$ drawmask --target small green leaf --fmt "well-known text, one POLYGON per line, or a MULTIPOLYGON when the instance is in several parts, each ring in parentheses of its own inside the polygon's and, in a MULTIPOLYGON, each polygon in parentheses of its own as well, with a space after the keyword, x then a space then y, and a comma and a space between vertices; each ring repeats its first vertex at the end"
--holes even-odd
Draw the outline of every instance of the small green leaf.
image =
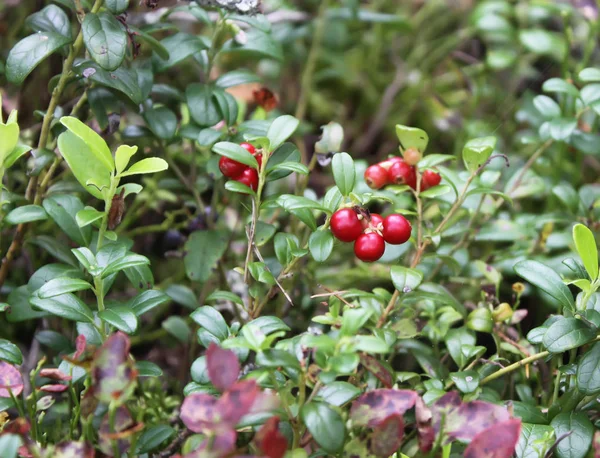
POLYGON ((480 378, 478 372, 473 370, 469 370, 471 371, 455 372, 450 374, 451 380, 455 383, 457 388, 463 393, 471 393, 475 391, 479 386, 480 378))
POLYGON ((196 281, 203 282, 207 281, 215 270, 219 261, 225 252, 229 244, 228 235, 224 230, 209 230, 207 231, 197 231, 192 233, 185 245, 185 251, 184 262, 187 275, 192 281, 196 281))
POLYGON ((122 177, 140 174, 157 173, 168 169, 168 163, 163 159, 155 157, 150 157, 137 162, 131 166, 128 170, 120 174, 121 178, 122 177))
POLYGON ((402 125, 396 125, 395 130, 400 144, 400 148, 402 152, 409 148, 414 148, 418 150, 422 153, 425 151, 429 141, 428 134, 421 129, 402 125))
POLYGON ((284 115, 275 119, 268 128, 267 137, 270 141, 270 147, 271 151, 275 150, 287 140, 296 130, 299 124, 298 120, 292 116, 288 115, 284 115))
POLYGON ((17 145, 19 138, 20 131, 19 126, 17 123, 4 124, 0 122, 0 165, 4 165, 6 158, 10 155, 17 145))
POLYGON ((96 14, 88 11, 82 23, 82 30, 84 43, 93 60, 103 68, 110 71, 118 68, 124 60, 127 51, 128 37, 124 26, 117 20, 113 14, 105 12, 96 14))
POLYGON ((94 323, 94 317, 88 306, 73 294, 64 294, 48 299, 42 299, 34 295, 30 299, 30 303, 36 308, 65 319, 74 321, 94 323))
POLYGON ((166 50, 166 55, 161 55, 157 54, 153 59, 153 64, 157 72, 162 72, 182 62, 188 58, 195 55, 199 55, 203 50, 208 48, 209 44, 205 37, 180 32, 162 39, 160 42, 161 47, 166 50))
POLYGON ((115 161, 117 175, 123 172, 129 163, 131 157, 137 153, 138 147, 136 146, 121 145, 117 149, 115 153, 115 161))
POLYGON ((150 108, 145 110, 143 114, 146 123, 155 136, 161 139, 168 140, 172 139, 174 137, 177 130, 177 118, 174 112, 165 107, 160 107, 156 108, 150 108))
POLYGON ((213 92, 210 86, 204 84, 194 83, 187 86, 186 91, 186 96, 191 117, 199 125, 203 127, 208 127, 213 126, 219 122, 222 118, 216 101, 213 97, 213 92))
POLYGON ((115 327, 115 328, 128 334, 133 334, 136 330, 138 325, 138 321, 136 316, 128 307, 122 306, 112 307, 99 312, 98 315, 102 320, 115 327))
POLYGON ((307 167, 303 164, 296 162, 284 162, 279 164, 278 164, 271 169, 274 170, 287 170, 301 174, 308 175, 309 171, 307 167))
POLYGON ((86 281, 74 278, 63 277, 53 279, 44 284, 37 292, 38 296, 42 299, 50 298, 58 295, 91 289, 92 285, 86 281))
POLYGON ((594 427, 584 412, 563 412, 555 416, 551 423, 557 438, 565 437, 556 445, 556 454, 558 458, 584 458, 587 454, 592 442, 592 438, 594 433, 594 427))
POLYGON ((104 216, 104 213, 97 210, 91 207, 87 207, 81 210, 76 213, 76 221, 79 227, 84 227, 100 219, 104 216))
POLYGON ((596 332, 581 320, 574 318, 563 318, 554 322, 545 333, 542 342, 545 348, 552 353, 561 353, 568 350, 579 347, 589 342, 596 336, 596 332))
POLYGON ((18 207, 9 212, 4 219, 5 222, 12 225, 21 224, 27 223, 35 221, 44 220, 48 218, 48 216, 44 208, 38 205, 27 205, 18 207))
POLYGON ((43 200, 43 206, 47 213, 56 223, 73 241, 82 246, 88 245, 92 235, 91 228, 82 229, 77 223, 75 215, 84 208, 83 204, 79 198, 75 196, 67 194, 54 194, 43 200))
POLYGON ((105 0, 105 6, 114 14, 120 14, 125 12, 129 6, 129 0, 105 0))
POLYGON ((343 447, 346 435, 346 430, 344 421, 338 412, 325 403, 313 401, 305 404, 302 408, 301 413, 304 423, 318 445, 331 454, 337 454, 343 447))
MULTIPOLYGON (((17 145, 6 157, 3 164, 4 168, 9 168, 21 157, 33 149, 26 145, 17 145)), ((1 129, 1 124, 0 127, 1 129)))
POLYGON ((234 70, 223 74, 219 76, 215 82, 216 86, 224 89, 235 86, 250 83, 256 82, 260 82, 260 77, 246 69, 240 69, 238 70, 234 70))
POLYGON ((16 365, 21 365, 23 362, 23 357, 20 349, 16 345, 9 341, 5 339, 0 339, 0 359, 16 365))
POLYGON ((105 168, 112 172, 115 168, 114 160, 111 152, 108 146, 102 137, 78 119, 74 117, 64 116, 59 121, 73 134, 83 141, 88 147, 99 161, 101 161, 105 168))
POLYGON ((199 308, 191 314, 191 318, 200 326, 219 340, 222 341, 229 337, 229 329, 222 315, 215 309, 209 306, 204 306, 199 308))
POLYGON ((447 154, 429 154, 419 161, 418 166, 420 170, 433 167, 440 164, 448 161, 452 161, 457 160, 455 156, 447 154))
POLYGON ((463 148, 463 159, 466 169, 473 173, 488 160, 494 149, 496 144, 496 137, 482 137, 469 140, 463 148))
POLYGON ((138 317, 162 304, 169 302, 171 299, 168 295, 161 291, 155 290, 147 290, 142 292, 127 302, 127 307, 133 311, 138 317))
POLYGON ((330 231, 326 230, 320 230, 312 233, 309 239, 309 249, 313 258, 318 262, 322 262, 326 261, 329 257, 332 251, 334 242, 333 237, 330 231))
POLYGON ((582 224, 576 224, 573 228, 573 238, 578 252, 584 265, 586 270, 589 275, 592 282, 593 282, 597 279, 599 274, 598 259, 598 251, 594 237, 594 236, 590 229, 582 224))
POLYGON ((142 433, 138 440, 137 444, 136 455, 144 454, 156 450, 161 444, 166 443, 177 433, 172 426, 164 424, 152 426, 142 433))
POLYGON ((390 270, 391 278, 395 288, 399 291, 405 293, 416 290, 416 289, 421 283, 423 279, 423 273, 417 270, 401 266, 392 266, 390 270))
POLYGON ((18 42, 10 51, 6 61, 6 78, 13 84, 20 85, 36 66, 46 58, 57 50, 71 42, 71 38, 54 32, 46 32, 35 34, 27 37, 18 42))
POLYGON ((242 194, 255 195, 255 192, 248 186, 244 184, 234 180, 230 180, 225 183, 225 189, 231 192, 242 194))
POLYGON ((538 95, 533 99, 533 103, 535 107, 540 113, 544 118, 549 119, 556 118, 561 116, 561 109, 557 102, 551 98, 547 96, 543 95, 538 95))
POLYGON ((102 274, 102 278, 105 278, 110 275, 118 272, 124 269, 129 268, 136 266, 149 264, 150 262, 146 257, 141 255, 132 253, 125 256, 117 259, 111 262, 103 269, 102 274))
POLYGON ((445 184, 441 184, 428 189, 420 193, 420 198, 435 198, 444 195, 448 193, 452 190, 451 186, 445 184))
POLYGON ((72 36, 71 31, 71 26, 68 15, 59 7, 55 5, 48 5, 39 11, 29 16, 26 20, 26 24, 33 30, 37 32, 50 32, 59 34, 71 40, 72 36))
POLYGON ((573 297, 569 289, 562 281, 556 271, 537 261, 526 260, 518 263, 514 266, 514 271, 520 276, 554 298, 564 307, 570 310, 574 310, 574 302, 573 297))
POLYGON ((587 351, 579 361, 577 368, 577 388, 582 394, 593 396, 600 392, 600 342, 597 342, 591 349, 587 351))
POLYGON ((218 142, 213 146, 212 150, 219 155, 227 157, 241 163, 249 166, 256 169, 258 168, 258 164, 254 156, 246 150, 246 149, 235 143, 227 142, 218 142))
POLYGON ((579 96, 579 90, 572 84, 560 78, 550 78, 543 83, 542 90, 546 92, 557 93, 562 93, 577 97, 579 96))
POLYGON ((579 79, 583 82, 600 82, 600 69, 594 68, 586 68, 582 70, 581 70, 579 74, 579 79))
POLYGON ((348 153, 343 152, 334 155, 332 162, 332 167, 335 183, 343 196, 348 196, 354 188, 356 176, 355 168, 353 159, 348 153))

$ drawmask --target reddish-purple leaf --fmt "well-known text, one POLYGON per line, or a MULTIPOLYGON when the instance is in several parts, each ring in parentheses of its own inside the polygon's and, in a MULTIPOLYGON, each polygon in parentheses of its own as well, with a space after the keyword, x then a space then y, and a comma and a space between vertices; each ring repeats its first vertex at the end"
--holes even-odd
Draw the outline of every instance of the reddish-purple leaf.
POLYGON ((350 417, 355 426, 376 426, 391 415, 397 414, 401 415, 414 406, 418 396, 416 392, 408 390, 378 389, 365 393, 353 402, 350 414, 350 417))
POLYGON ((388 388, 392 387, 394 383, 394 379, 390 373, 381 362, 372 356, 361 352, 360 357, 360 361, 364 367, 376 377, 382 383, 384 387, 388 388))
POLYGON ((419 447, 420 451, 426 453, 432 449, 435 438, 435 432, 432 423, 432 410, 427 407, 421 397, 418 397, 415 406, 415 416, 417 427, 419 447))
POLYGON ((86 339, 85 335, 81 334, 77 336, 76 341, 76 351, 74 355, 73 354, 73 359, 78 359, 84 352, 86 348, 86 339))
POLYGON ((255 380, 248 379, 237 382, 228 390, 222 396, 217 403, 217 410, 222 422, 227 425, 234 427, 244 415, 248 414, 256 401, 257 397, 261 392, 255 380))
POLYGON ((110 423, 109 412, 104 416, 100 425, 99 432, 99 445, 102 452, 109 456, 113 456, 113 441, 117 440, 117 445, 121 453, 125 453, 130 447, 131 443, 131 436, 143 428, 143 424, 135 424, 133 419, 127 408, 122 406, 117 409, 115 413, 115 420, 114 429, 111 428, 110 423))
POLYGON ((18 369, 14 366, 4 361, 0 361, 0 397, 5 398, 10 398, 9 388, 14 396, 20 395, 23 390, 23 379, 18 369))
POLYGON ((185 398, 181 408, 180 418, 189 430, 197 433, 206 432, 210 432, 218 421, 218 416, 221 414, 217 408, 217 399, 207 394, 201 393, 193 393, 185 398))
POLYGON ((267 458, 283 458, 287 450, 287 441, 284 435, 278 430, 279 422, 279 417, 274 416, 268 419, 255 436, 255 440, 259 448, 267 458))
POLYGON ((510 420, 510 415, 506 407, 482 401, 472 401, 462 404, 457 408, 450 411, 446 417, 444 428, 444 432, 452 439, 470 440, 480 433, 484 430, 502 422, 510 420))
POLYGON ((52 458, 95 458, 95 449, 88 444, 84 442, 71 441, 69 442, 65 442, 57 445, 52 458))
POLYGON ((39 376, 43 377, 58 381, 68 381, 72 380, 72 376, 66 374, 56 368, 45 368, 40 371, 39 376))
POLYGON ((376 456, 386 458, 393 454, 401 445, 404 433, 404 423, 402 415, 398 414, 393 414, 382 421, 379 425, 375 427, 371 436, 370 451, 376 456))
POLYGON ((275 411, 279 406, 280 400, 276 393, 272 391, 259 391, 251 408, 248 414, 256 414, 275 411))
POLYGON ((593 448, 594 454, 594 458, 600 458, 600 431, 596 431, 593 437, 592 450, 593 448))
MULTIPOLYGON (((231 430, 222 430, 216 435, 203 441, 197 449, 190 453, 186 454, 183 458, 221 458, 230 457, 232 452, 235 450, 235 445, 237 437, 237 434, 235 430, 229 429, 231 430)), ((176 455, 172 458, 181 458, 180 455, 176 455)))
POLYGON ((60 393, 65 391, 68 390, 68 385, 56 384, 49 384, 43 386, 38 389, 41 391, 51 393, 60 393))
POLYGON ((20 417, 8 422, 4 427, 2 431, 5 433, 9 433, 24 436, 28 434, 31 430, 31 426, 28 420, 24 418, 20 417))
POLYGON ((464 458, 511 458, 514 454, 516 445, 518 441, 521 429, 521 419, 511 419, 500 423, 497 423, 476 435, 464 451, 464 458))
POLYGON ((211 343, 207 351, 206 357, 208 373, 210 380, 215 387, 222 392, 230 388, 238 379, 240 371, 240 365, 237 357, 233 351, 223 349, 214 343, 211 343))
POLYGON ((110 336, 97 351, 94 357, 93 367, 94 391, 96 396, 100 401, 108 404, 113 401, 123 402, 131 395, 134 388, 138 373, 134 370, 132 361, 129 356, 130 342, 127 335, 119 331, 110 336))

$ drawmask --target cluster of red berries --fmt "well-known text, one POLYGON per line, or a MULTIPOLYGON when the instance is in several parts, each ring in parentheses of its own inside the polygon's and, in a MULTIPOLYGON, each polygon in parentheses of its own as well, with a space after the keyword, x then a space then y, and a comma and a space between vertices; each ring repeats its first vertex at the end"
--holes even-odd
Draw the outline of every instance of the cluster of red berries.
MULTIPOLYGON (((229 178, 239 182, 249 187, 254 191, 257 191, 259 179, 257 170, 253 168, 224 156, 219 159, 219 168, 223 175, 229 178)), ((256 148, 252 145, 248 143, 242 143, 239 145, 245 149, 254 156, 260 168, 262 159, 262 154, 256 152, 256 148)))
MULTIPOLYGON (((389 184, 405 184, 415 190, 417 189, 417 175, 415 166, 421 158, 419 151, 413 148, 409 148, 404 151, 404 158, 398 157, 394 157, 371 166, 367 168, 364 175, 365 181, 370 188, 375 189, 379 189, 389 184)), ((431 170, 425 170, 421 177, 420 192, 438 185, 441 181, 441 175, 431 170)))
POLYGON ((354 242, 354 254, 361 260, 367 262, 374 262, 381 258, 385 250, 385 242, 392 244, 402 244, 409 240, 411 233, 411 224, 405 217, 399 214, 391 214, 384 218, 377 214, 372 214, 358 207, 338 209, 332 216, 330 222, 331 231, 336 238, 343 242, 354 242))

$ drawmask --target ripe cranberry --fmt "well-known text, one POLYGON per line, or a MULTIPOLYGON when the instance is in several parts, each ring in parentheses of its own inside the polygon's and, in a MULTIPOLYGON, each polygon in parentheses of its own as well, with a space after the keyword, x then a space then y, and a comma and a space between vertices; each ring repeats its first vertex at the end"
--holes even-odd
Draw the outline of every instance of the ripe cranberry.
POLYGON ((255 169, 251 168, 246 168, 243 172, 241 176, 235 180, 249 187, 254 191, 256 191, 258 187, 258 183, 259 179, 258 177, 258 173, 255 169))
POLYGON ((344 208, 337 211, 332 215, 330 223, 331 231, 336 238, 343 242, 351 242, 356 240, 364 230, 356 212, 350 208, 344 208))
POLYGON ((410 223, 403 215, 397 214, 393 214, 387 216, 383 221, 383 237, 385 241, 391 244, 402 244, 409 240, 412 228, 410 223))
POLYGON ((376 164, 369 167, 365 170, 364 177, 365 181, 370 188, 375 189, 379 189, 388 184, 388 173, 386 169, 380 165, 376 164))
POLYGON ((370 228, 377 230, 381 230, 383 228, 380 226, 383 222, 383 218, 379 214, 371 213, 370 216, 371 219, 369 223, 365 217, 361 222, 364 230, 365 229, 370 228))
POLYGON ((256 148, 252 145, 249 143, 243 142, 245 143, 241 143, 240 146, 245 149, 250 153, 254 155, 256 151, 256 148))
POLYGON ((439 185, 441 181, 441 175, 433 170, 425 170, 422 175, 421 186, 421 190, 423 191, 435 186, 439 185))
POLYGON ((258 164, 259 170, 262 164, 262 157, 263 157, 261 153, 257 153, 259 154, 254 154, 254 156, 258 164))
POLYGON ((248 168, 245 164, 240 163, 234 160, 224 156, 219 159, 219 168, 223 175, 227 177, 232 179, 236 179, 241 176, 244 171, 248 168))
POLYGON ((407 164, 411 165, 415 165, 421 160, 422 156, 420 151, 415 148, 408 148, 404 151, 403 156, 404 160, 407 164))
POLYGON ((396 184, 405 184, 409 186, 413 189, 416 189, 416 171, 414 167, 409 165, 403 161, 402 162, 398 161, 393 164, 390 168, 389 173, 389 180, 396 184))
POLYGON ((354 246, 354 253, 359 259, 365 262, 374 262, 381 258, 385 250, 385 243, 383 237, 375 232, 361 234, 356 240, 354 246))

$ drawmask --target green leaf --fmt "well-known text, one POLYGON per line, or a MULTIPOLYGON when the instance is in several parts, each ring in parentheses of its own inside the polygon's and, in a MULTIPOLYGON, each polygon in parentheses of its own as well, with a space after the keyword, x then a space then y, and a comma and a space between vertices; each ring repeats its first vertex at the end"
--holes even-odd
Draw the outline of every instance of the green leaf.
POLYGON ((558 301, 565 309, 574 310, 575 305, 572 295, 568 287, 562 281, 559 275, 552 269, 537 261, 526 260, 518 263, 514 266, 514 270, 517 274, 543 291, 558 301))
POLYGON ((586 352, 580 360, 577 366, 577 388, 583 394, 592 396, 600 392, 600 342, 595 344, 592 348, 586 352))
POLYGON ((402 152, 409 148, 414 148, 418 150, 422 153, 425 151, 429 141, 428 134, 421 129, 402 125, 396 125, 395 130, 396 130, 396 134, 400 144, 400 148, 402 152))
POLYGON ((137 361, 135 365, 138 372, 138 377, 159 377, 163 375, 162 369, 154 363, 147 361, 137 361))
POLYGON ((83 205, 79 198, 75 196, 67 194, 60 194, 58 195, 52 195, 43 200, 43 206, 47 213, 56 223, 73 241, 82 246, 88 245, 91 239, 92 233, 91 227, 83 228, 77 223, 76 217, 77 213, 83 210, 83 205))
POLYGON ((78 119, 74 117, 64 116, 59 121, 73 134, 83 141, 98 160, 102 163, 104 167, 111 172, 115 169, 115 165, 112 154, 108 146, 102 137, 78 119))
POLYGON ((16 365, 21 365, 23 362, 23 357, 20 349, 16 345, 5 339, 0 339, 0 359, 16 365))
POLYGON ((105 214, 91 207, 87 207, 81 210, 76 213, 76 221, 79 227, 83 228, 102 218, 105 214))
POLYGON ((169 52, 163 44, 148 33, 138 28, 128 24, 129 30, 134 33, 137 39, 147 44, 156 54, 160 59, 167 60, 170 58, 169 52))
POLYGON ((269 158, 266 166, 266 170, 268 174, 268 181, 274 181, 290 175, 291 171, 279 169, 275 170, 278 165, 284 163, 291 163, 289 162, 299 163, 301 156, 296 146, 292 143, 286 142, 276 149, 269 158))
POLYGON ((429 154, 421 159, 418 164, 419 169, 424 169, 433 167, 440 164, 448 161, 452 161, 457 160, 455 156, 447 154, 429 154))
POLYGON ((222 117, 215 99, 213 97, 213 91, 209 85, 194 83, 187 86, 186 91, 186 97, 191 117, 200 126, 205 127, 209 127, 214 125, 221 121, 222 117))
POLYGON ((278 170, 287 170, 301 174, 305 175, 309 175, 309 169, 303 164, 296 162, 285 162, 276 165, 272 169, 273 171, 278 170))
POLYGON ((19 126, 17 123, 4 124, 0 122, 0 165, 3 165, 5 162, 7 157, 10 155, 17 145, 19 138, 20 131, 19 126))
POLYGON ((218 339, 219 341, 223 341, 229 337, 229 329, 222 315, 215 309, 209 306, 204 306, 199 308, 191 314, 191 317, 196 323, 218 339))
POLYGON ((85 17, 82 23, 82 30, 84 43, 92 59, 96 62, 103 68, 110 71, 118 68, 124 60, 127 51, 128 37, 124 26, 110 13, 97 13, 88 12, 85 17))
POLYGON ((561 116, 561 109, 557 102, 551 98, 547 96, 543 95, 538 95, 533 99, 533 103, 535 107, 540 113, 544 118, 549 119, 556 118, 561 116))
POLYGON ((446 335, 445 342, 449 352, 452 358, 460 369, 461 369, 468 363, 469 359, 467 355, 463 352, 463 348, 469 346, 475 346, 476 341, 474 333, 463 327, 449 330, 446 335))
POLYGON ((161 444, 166 443, 177 433, 172 426, 164 424, 160 424, 152 426, 145 431, 138 439, 136 453, 136 455, 144 454, 156 450, 161 444))
POLYGON ((563 318, 553 322, 544 335, 542 343, 547 350, 552 353, 560 353, 584 345, 596 337, 596 332, 581 320, 574 318, 563 318))
POLYGON ((136 331, 138 324, 137 316, 127 307, 123 306, 116 307, 112 307, 99 312, 98 315, 102 320, 115 327, 115 328, 128 334, 132 334, 136 331))
POLYGON ((155 157, 143 159, 135 163, 126 171, 121 173, 120 176, 123 177, 140 174, 157 173, 168 169, 168 163, 163 159, 155 157))
POLYGON ((220 75, 215 82, 216 86, 224 89, 227 88, 239 85, 256 82, 260 82, 260 77, 254 73, 248 70, 244 69, 238 69, 220 75))
POLYGON ((386 342, 378 337, 374 336, 363 335, 359 335, 354 338, 354 343, 356 350, 368 353, 390 353, 390 348, 386 342))
POLYGON ((420 198, 435 198, 446 194, 452 191, 452 187, 445 184, 441 184, 428 189, 420 193, 420 198))
POLYGON ((423 273, 417 270, 401 266, 392 266, 390 270, 391 278, 395 288, 399 291, 405 293, 416 290, 416 289, 421 283, 423 279, 423 273))
POLYGON ((51 54, 65 45, 71 43, 71 38, 54 32, 46 32, 42 33, 37 33, 21 40, 11 49, 6 61, 6 69, 5 73, 8 81, 14 84, 20 85, 36 66, 51 54))
POLYGON ((27 153, 33 149, 26 145, 17 145, 6 157, 3 164, 4 168, 10 168, 19 158, 27 153))
POLYGON ((208 280, 216 269, 217 264, 225 252, 229 243, 227 231, 219 230, 210 230, 208 231, 197 231, 192 233, 185 245, 185 251, 184 262, 187 275, 189 279, 193 281, 204 282, 208 280))
POLYGON ((70 40, 72 39, 71 26, 68 16, 61 8, 55 5, 48 5, 39 11, 29 16, 26 20, 26 25, 36 32, 50 32, 62 35, 70 40))
POLYGON ((270 368, 276 368, 281 367, 285 369, 291 368, 297 370, 301 369, 300 363, 296 357, 287 351, 276 349, 270 349, 257 353, 256 362, 259 366, 270 368))
POLYGON ((157 72, 162 72, 182 62, 193 55, 199 55, 203 49, 207 49, 209 45, 204 37, 194 35, 180 32, 167 37, 160 41, 160 45, 168 52, 166 56, 155 55, 153 59, 153 64, 157 72))
POLYGON ((321 126, 322 132, 320 140, 315 143, 315 152, 323 154, 327 154, 331 152, 339 152, 343 141, 344 135, 343 127, 339 123, 333 122, 329 122, 327 125, 321 126))
POLYGON ((312 233, 309 239, 309 249, 314 260, 318 262, 322 262, 326 261, 329 257, 332 251, 334 242, 333 236, 330 231, 326 230, 320 230, 312 233))
POLYGON ((599 274, 598 259, 598 251, 594 236, 590 229, 582 224, 576 224, 573 228, 573 238, 578 252, 584 265, 586 270, 589 275, 592 282, 593 282, 597 279, 599 274))
POLYGON ((115 153, 115 161, 117 175, 123 172, 129 163, 132 156, 136 154, 138 147, 136 146, 121 145, 117 149, 115 153))
POLYGON ((120 14, 126 11, 129 6, 129 0, 105 0, 105 6, 114 14, 120 14))
POLYGON ((470 371, 455 372, 451 373, 450 376, 451 380, 455 383, 456 387, 463 393, 472 393, 479 387, 480 377, 477 371, 469 370, 470 371))
POLYGON ((12 225, 22 224, 31 222, 35 221, 44 220, 48 218, 48 216, 44 208, 38 205, 26 205, 24 206, 18 207, 9 212, 4 219, 4 223, 5 222, 12 225))
POLYGON ((37 292, 38 296, 42 299, 46 299, 63 294, 86 290, 92 288, 92 285, 86 281, 74 278, 63 277, 53 279, 44 284, 37 292))
POLYGON ((515 453, 517 458, 538 458, 544 455, 554 442, 554 430, 551 426, 538 424, 523 423, 519 440, 516 447, 515 453))
POLYGON ((542 90, 546 92, 557 93, 562 93, 577 97, 579 96, 579 90, 572 84, 560 78, 550 78, 543 83, 542 90))
POLYGON ((253 155, 246 150, 246 149, 235 143, 229 142, 218 142, 213 146, 212 150, 219 155, 227 157, 241 163, 249 166, 256 169, 258 168, 258 164, 256 160, 253 155))
POLYGON ((30 299, 30 303, 36 308, 65 319, 74 321, 94 323, 94 317, 88 306, 73 294, 64 294, 48 299, 42 299, 34 295, 30 299))
POLYGON ((347 382, 341 381, 336 381, 323 386, 318 393, 317 398, 326 402, 329 404, 339 407, 355 399, 361 394, 361 390, 355 386, 347 382))
POLYGON ((213 96, 218 104, 219 111, 227 126, 232 126, 237 123, 238 113, 238 104, 235 98, 229 93, 223 90, 219 89, 213 89, 213 96))
POLYGON ((270 142, 270 150, 273 151, 283 144, 287 139, 291 137, 298 127, 299 123, 299 120, 290 115, 284 115, 275 119, 268 128, 267 137, 270 142))
POLYGON ((152 86, 147 84, 147 75, 149 71, 142 68, 127 68, 121 67, 111 72, 104 69, 97 64, 91 61, 85 61, 74 67, 74 71, 80 76, 100 85, 120 91, 132 100, 136 104, 141 104, 148 96, 152 86))
POLYGON ((592 442, 592 438, 594 433, 594 427, 584 412, 564 412, 559 414, 552 420, 551 425, 554 429, 556 438, 560 438, 564 435, 570 434, 558 443, 556 447, 556 454, 558 458, 584 458, 587 454, 592 442))
POLYGON ((136 266, 149 264, 150 262, 146 257, 141 255, 132 253, 125 256, 117 259, 109 263, 102 271, 102 278, 105 278, 111 274, 119 272, 124 269, 129 268, 136 266))
POLYGON ((234 180, 231 180, 226 182, 224 187, 228 191, 237 193, 242 194, 255 195, 255 192, 248 186, 244 184, 234 180))
POLYGON ((519 32, 519 39, 522 45, 529 51, 541 55, 546 55, 554 57, 558 61, 562 61, 567 50, 566 44, 562 34, 555 33, 542 29, 524 29, 519 32))
POLYGON ((335 183, 343 196, 348 196, 354 188, 356 175, 353 158, 348 154, 344 152, 333 155, 332 167, 335 183))
MULTIPOLYGON (((283 60, 283 52, 281 43, 275 40, 271 34, 259 29, 253 28, 246 32, 246 37, 244 45, 236 44, 232 39, 223 46, 221 53, 228 53, 237 54, 250 57, 265 57, 281 61, 283 60)), ((246 18, 249 16, 239 16, 239 19, 246 18)))
POLYGON ((328 208, 324 207, 317 202, 311 199, 305 197, 286 194, 283 194, 277 199, 277 203, 283 208, 287 211, 292 211, 294 210, 308 208, 306 209, 317 210, 322 211, 328 213, 332 213, 328 208))
POLYGON ((20 448, 23 443, 23 441, 20 436, 10 433, 4 433, 0 438, 0 450, 2 450, 3 456, 5 458, 17 458, 19 448, 20 448))
POLYGON ((313 401, 306 404, 302 407, 301 414, 304 423, 318 445, 331 454, 337 454, 343 447, 346 435, 345 423, 340 414, 325 403, 313 401))
POLYGON ((128 301, 127 305, 138 317, 160 305, 168 302, 171 300, 170 296, 161 291, 155 290, 147 290, 140 293, 129 301, 128 301))
POLYGON ((150 108, 145 110, 143 114, 145 120, 148 126, 155 136, 161 139, 168 140, 172 139, 175 135, 177 128, 177 117, 171 110, 165 107, 160 107, 158 108, 150 108))
POLYGON ((496 137, 482 137, 469 140, 463 148, 463 159, 466 169, 473 173, 488 160, 494 149, 496 144, 496 137))
POLYGON ((581 70, 578 75, 579 79, 583 82, 600 82, 600 69, 594 68, 586 68, 582 70, 581 70))
POLYGON ((162 322, 161 326, 174 337, 184 344, 189 342, 189 340, 191 333, 190 327, 188 325, 185 320, 178 316, 170 316, 162 322))

